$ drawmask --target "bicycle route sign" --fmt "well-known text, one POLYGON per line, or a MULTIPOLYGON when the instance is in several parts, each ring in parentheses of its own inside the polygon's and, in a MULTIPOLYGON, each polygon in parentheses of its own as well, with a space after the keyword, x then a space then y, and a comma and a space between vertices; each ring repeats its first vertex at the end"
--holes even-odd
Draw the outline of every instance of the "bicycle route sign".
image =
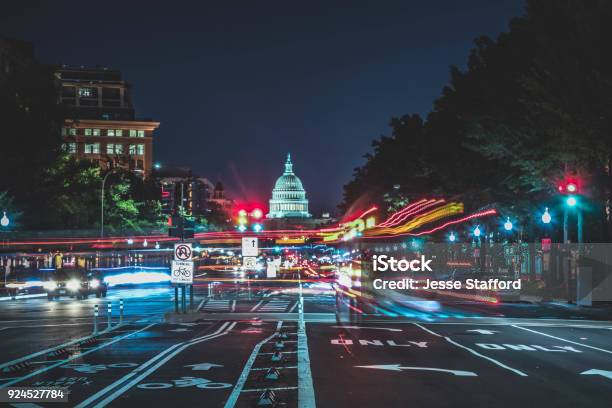
POLYGON ((194 263, 191 261, 173 260, 171 270, 171 284, 192 284, 193 282, 194 263))
POLYGON ((174 245, 174 259, 178 261, 191 261, 193 252, 191 243, 178 243, 174 245))

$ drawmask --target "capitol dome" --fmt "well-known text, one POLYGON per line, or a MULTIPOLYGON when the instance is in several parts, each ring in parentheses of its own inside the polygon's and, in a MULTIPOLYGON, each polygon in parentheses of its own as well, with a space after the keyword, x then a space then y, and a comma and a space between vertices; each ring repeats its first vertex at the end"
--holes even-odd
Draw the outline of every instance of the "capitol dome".
POLYGON ((306 198, 306 194, 301 181, 294 173, 290 154, 288 154, 284 173, 276 181, 272 194, 272 198, 269 202, 269 213, 266 218, 308 218, 311 216, 308 212, 308 201, 306 198))

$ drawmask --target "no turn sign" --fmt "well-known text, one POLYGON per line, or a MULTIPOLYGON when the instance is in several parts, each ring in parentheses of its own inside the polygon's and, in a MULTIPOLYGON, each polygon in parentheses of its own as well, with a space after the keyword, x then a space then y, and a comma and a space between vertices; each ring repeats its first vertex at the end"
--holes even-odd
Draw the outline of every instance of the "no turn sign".
POLYGON ((192 260, 192 244, 190 243, 178 243, 174 245, 174 259, 180 261, 188 261, 192 260))

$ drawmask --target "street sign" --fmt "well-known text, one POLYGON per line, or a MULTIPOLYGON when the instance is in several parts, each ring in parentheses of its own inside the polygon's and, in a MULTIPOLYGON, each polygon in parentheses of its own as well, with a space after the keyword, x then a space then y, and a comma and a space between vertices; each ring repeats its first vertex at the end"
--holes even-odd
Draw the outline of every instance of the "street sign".
POLYGON ((245 257, 254 257, 258 256, 258 238, 256 237, 243 237, 242 240, 242 256, 245 257))
POLYGON ((193 261, 187 261, 176 260, 172 261, 171 276, 171 283, 176 284, 193 284, 193 277, 194 265, 193 261))
POLYGON ((247 256, 243 257, 243 268, 251 270, 256 269, 256 264, 257 258, 253 256, 247 256))
POLYGON ((178 261, 191 261, 192 259, 192 244, 190 243, 178 243, 174 245, 174 259, 178 261))

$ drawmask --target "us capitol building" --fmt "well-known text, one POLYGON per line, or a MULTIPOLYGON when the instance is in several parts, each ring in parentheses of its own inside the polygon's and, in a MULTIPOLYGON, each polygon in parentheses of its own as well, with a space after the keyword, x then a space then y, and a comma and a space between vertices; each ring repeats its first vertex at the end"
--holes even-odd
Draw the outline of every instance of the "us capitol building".
POLYGON ((291 161, 291 156, 289 153, 285 165, 285 172, 278 178, 272 191, 272 197, 269 203, 269 212, 266 218, 273 219, 296 218, 309 218, 312 216, 308 211, 308 201, 306 198, 306 194, 301 181, 293 172, 293 165, 291 161))
POLYGON ((290 229, 295 230, 315 228, 322 225, 328 224, 333 220, 328 216, 317 218, 311 216, 308 207, 308 200, 300 178, 294 174, 290 153, 285 163, 285 168, 284 172, 277 180, 272 191, 272 197, 269 201, 269 211, 264 222, 266 230, 275 230, 290 229))

